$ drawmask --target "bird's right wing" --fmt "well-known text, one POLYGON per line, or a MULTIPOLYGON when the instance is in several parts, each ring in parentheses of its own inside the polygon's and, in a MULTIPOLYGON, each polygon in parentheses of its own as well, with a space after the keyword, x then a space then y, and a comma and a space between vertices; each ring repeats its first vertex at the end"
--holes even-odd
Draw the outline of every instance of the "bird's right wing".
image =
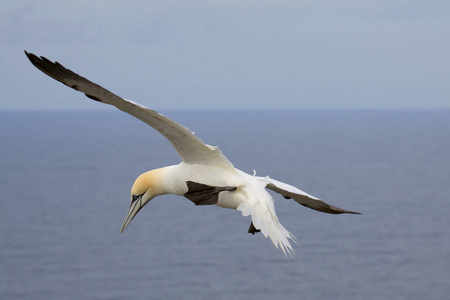
POLYGON ((282 195, 289 200, 291 198, 298 203, 306 207, 319 211, 332 214, 350 213, 351 214, 360 214, 360 213, 347 210, 336 207, 329 204, 297 188, 290 185, 273 179, 268 177, 257 177, 262 181, 266 183, 266 188, 270 189, 282 195))
POLYGON ((85 94, 89 98, 104 103, 112 105, 144 122, 152 127, 168 139, 182 158, 183 162, 191 164, 202 164, 230 169, 234 170, 234 166, 222 153, 217 147, 211 146, 206 144, 197 137, 187 128, 165 116, 155 111, 129 100, 122 98, 68 69, 57 62, 53 62, 43 57, 38 57, 31 53, 25 52, 27 56, 33 65, 46 74, 60 82, 72 88, 85 94))

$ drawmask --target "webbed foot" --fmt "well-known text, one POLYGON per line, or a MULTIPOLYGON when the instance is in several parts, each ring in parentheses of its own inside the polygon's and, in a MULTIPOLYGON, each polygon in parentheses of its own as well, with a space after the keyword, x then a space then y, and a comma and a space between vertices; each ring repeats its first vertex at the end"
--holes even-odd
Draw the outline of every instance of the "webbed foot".
POLYGON ((255 228, 254 224, 253 223, 252 221, 251 224, 248 230, 248 233, 251 233, 253 236, 256 232, 260 232, 260 230, 255 228))

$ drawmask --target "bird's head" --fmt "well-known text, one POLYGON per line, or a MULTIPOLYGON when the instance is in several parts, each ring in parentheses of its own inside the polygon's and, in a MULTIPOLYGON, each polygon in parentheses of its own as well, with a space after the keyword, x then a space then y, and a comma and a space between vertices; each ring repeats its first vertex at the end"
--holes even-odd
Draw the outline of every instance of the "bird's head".
POLYGON ((126 216, 123 224, 121 228, 121 234, 133 219, 142 207, 143 207, 151 200, 155 197, 164 193, 162 192, 161 169, 157 169, 141 174, 136 180, 132 187, 131 192, 131 202, 130 207, 126 216))

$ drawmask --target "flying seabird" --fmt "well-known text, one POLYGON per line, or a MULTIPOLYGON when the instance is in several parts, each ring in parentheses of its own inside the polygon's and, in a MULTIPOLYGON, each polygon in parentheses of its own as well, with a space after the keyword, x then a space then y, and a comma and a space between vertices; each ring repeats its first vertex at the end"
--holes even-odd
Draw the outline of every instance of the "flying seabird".
POLYGON ((332 214, 350 213, 355 215, 359 213, 335 207, 297 188, 269 177, 261 177, 248 174, 236 168, 222 153, 218 147, 207 145, 184 126, 157 112, 134 102, 120 97, 66 68, 57 62, 53 62, 44 57, 25 52, 28 58, 34 66, 49 76, 74 89, 83 93, 89 98, 99 102, 112 105, 148 124, 168 139, 181 157, 182 163, 149 171, 140 175, 136 180, 131 189, 131 203, 120 232, 123 232, 142 207, 155 197, 160 195, 169 194, 184 196, 196 205, 211 205, 238 210, 245 216, 251 216, 251 223, 248 232, 252 234, 260 232, 266 237, 270 238, 276 248, 281 248, 285 255, 295 253, 288 239, 295 240, 294 236, 280 224, 275 211, 274 200, 265 188, 275 191, 287 199, 292 199, 302 205, 315 210, 332 214))

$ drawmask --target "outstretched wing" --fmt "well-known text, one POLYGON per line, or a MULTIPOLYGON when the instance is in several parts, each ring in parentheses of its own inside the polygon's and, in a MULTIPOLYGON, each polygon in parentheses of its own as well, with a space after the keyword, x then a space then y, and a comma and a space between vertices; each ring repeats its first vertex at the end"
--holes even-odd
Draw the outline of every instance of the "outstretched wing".
POLYGON ((187 128, 165 116, 155 111, 129 100, 124 99, 66 68, 57 62, 53 62, 43 57, 38 57, 31 53, 25 53, 33 65, 43 72, 51 77, 72 88, 83 93, 89 98, 104 103, 112 105, 144 122, 152 127, 168 139, 175 148, 185 163, 194 164, 202 164, 226 168, 235 168, 217 147, 206 145, 187 128))
POLYGON ((350 213, 351 214, 359 214, 361 213, 346 210, 331 205, 313 196, 308 194, 297 188, 282 182, 272 179, 268 177, 260 177, 258 178, 266 183, 266 188, 270 189, 282 195, 289 200, 291 198, 298 203, 309 208, 319 211, 332 214, 350 213))

